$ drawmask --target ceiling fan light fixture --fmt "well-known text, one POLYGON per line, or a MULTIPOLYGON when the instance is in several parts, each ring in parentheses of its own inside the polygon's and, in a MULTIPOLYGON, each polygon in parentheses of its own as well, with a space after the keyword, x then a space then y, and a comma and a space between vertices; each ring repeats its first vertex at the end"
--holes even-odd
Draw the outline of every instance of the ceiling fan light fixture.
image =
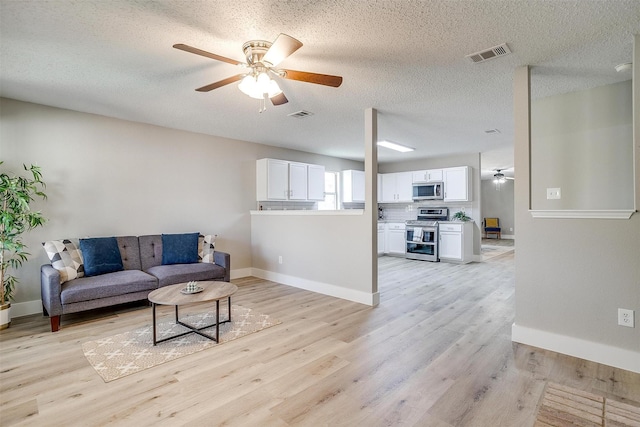
POLYGON ((381 141, 377 141, 377 145, 397 151, 402 152, 410 152, 415 150, 416 149, 406 146, 400 144, 385 140, 381 141))
POLYGON ((272 80, 266 73, 260 73, 257 78, 250 74, 246 75, 241 81, 238 87, 245 94, 255 99, 264 99, 264 97, 271 98, 282 93, 282 91, 276 81, 272 80))

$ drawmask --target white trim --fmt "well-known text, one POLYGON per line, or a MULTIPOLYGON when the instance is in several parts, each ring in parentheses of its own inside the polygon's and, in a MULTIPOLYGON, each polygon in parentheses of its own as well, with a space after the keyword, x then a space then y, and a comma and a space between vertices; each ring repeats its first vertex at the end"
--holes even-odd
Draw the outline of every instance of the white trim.
POLYGON ((516 325, 515 322, 512 326, 512 341, 545 349, 615 367, 638 373, 640 373, 640 352, 630 350, 589 341, 577 338, 516 325))
POLYGON ((528 210, 533 218, 555 218, 578 219, 629 219, 636 210, 528 210))
POLYGON ((15 318, 41 313, 43 309, 42 302, 40 299, 36 300, 18 303, 11 303, 11 317, 15 318))
POLYGON ((255 268, 252 268, 253 276, 263 279, 298 288, 359 303, 371 306, 377 306, 380 300, 379 293, 369 293, 346 288, 326 283, 318 282, 293 276, 277 273, 255 268))
POLYGON ((245 268, 241 269, 232 269, 230 273, 230 278, 231 280, 241 278, 248 277, 252 276, 252 269, 250 268, 245 268))
POLYGON ((363 209, 343 209, 341 210, 260 210, 258 211, 254 210, 250 211, 250 215, 265 216, 314 216, 338 216, 361 215, 365 214, 363 209))

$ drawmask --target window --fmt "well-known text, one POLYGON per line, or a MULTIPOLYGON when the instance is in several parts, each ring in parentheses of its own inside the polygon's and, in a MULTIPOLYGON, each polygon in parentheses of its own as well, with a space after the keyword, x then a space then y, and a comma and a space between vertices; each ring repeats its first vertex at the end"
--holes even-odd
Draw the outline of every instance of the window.
POLYGON ((338 172, 325 172, 325 197, 324 201, 318 203, 318 210, 338 210, 338 172))

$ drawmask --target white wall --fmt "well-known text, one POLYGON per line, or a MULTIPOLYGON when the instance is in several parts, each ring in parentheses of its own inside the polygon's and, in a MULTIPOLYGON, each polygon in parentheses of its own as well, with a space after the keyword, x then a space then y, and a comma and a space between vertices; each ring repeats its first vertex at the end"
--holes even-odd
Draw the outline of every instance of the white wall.
MULTIPOLYGON (((628 220, 594 219, 561 219, 533 218, 530 213, 530 192, 529 157, 528 70, 520 67, 516 72, 514 80, 515 152, 515 217, 517 229, 516 274, 516 313, 512 340, 631 370, 640 372, 640 324, 637 319, 640 313, 640 216, 637 212, 628 220), (629 328, 616 325, 618 307, 636 310, 636 328, 629 328)), ((635 113, 634 129, 635 161, 638 166, 640 126, 637 113, 635 113)), ((640 171, 635 171, 636 207, 639 200, 640 171)), ((640 39, 636 36, 634 63, 640 63, 640 39)), ((634 87, 634 109, 640 107, 640 88, 634 87)), ((603 161, 602 170, 617 166, 603 161)), ((636 70, 636 82, 639 75, 636 70)))
MULTIPOLYGON (((557 95, 533 101, 531 108, 531 147, 532 209, 546 210, 570 209, 575 210, 632 209, 634 205, 632 123, 632 80, 570 93, 557 95), (546 188, 561 188, 561 199, 546 200, 546 188)), ((536 84, 532 72, 532 85, 536 84)))
POLYGON ((509 236, 514 236, 515 232, 514 211, 514 180, 508 180, 504 183, 500 184, 499 190, 497 190, 493 180, 484 180, 481 182, 482 206, 482 212, 481 219, 488 217, 497 217, 500 221, 502 238, 509 236))
MULTIPOLYGON (((49 220, 46 225, 27 234, 24 240, 33 255, 18 275, 22 283, 15 294, 18 304, 40 300, 39 266, 48 261, 40 244, 45 240, 91 236, 134 235, 195 231, 218 234, 217 248, 231 254, 232 274, 252 267, 250 210, 256 209, 255 192, 255 161, 260 158, 271 157, 326 165, 328 170, 363 169, 362 163, 296 151, 131 122, 7 99, 0 99, 0 158, 4 161, 3 170, 20 171, 22 163, 36 163, 42 167, 48 201, 36 205, 49 220)), ((14 315, 20 315, 20 310, 14 310, 14 315)))
POLYGON ((258 212, 251 217, 253 273, 256 276, 310 290, 370 305, 377 305, 376 296, 372 291, 371 270, 371 256, 372 234, 365 219, 363 211, 353 211, 357 215, 331 215, 324 212, 320 215, 314 215, 309 212, 294 213, 258 212), (279 256, 283 262, 279 265, 279 256))

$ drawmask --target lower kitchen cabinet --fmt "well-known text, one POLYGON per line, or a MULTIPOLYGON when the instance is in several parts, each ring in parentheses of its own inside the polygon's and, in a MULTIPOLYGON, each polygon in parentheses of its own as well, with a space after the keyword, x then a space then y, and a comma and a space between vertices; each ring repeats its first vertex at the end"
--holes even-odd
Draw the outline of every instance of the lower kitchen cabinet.
POLYGON ((473 221, 467 222, 439 222, 439 257, 441 261, 449 262, 466 263, 471 262, 473 258, 473 221))
POLYGON ((386 223, 386 252, 390 255, 404 255, 406 247, 405 234, 405 223, 390 223, 386 223))
POLYGON ((385 250, 385 223, 378 223, 377 226, 378 239, 377 248, 378 255, 380 255, 384 254, 385 250))

